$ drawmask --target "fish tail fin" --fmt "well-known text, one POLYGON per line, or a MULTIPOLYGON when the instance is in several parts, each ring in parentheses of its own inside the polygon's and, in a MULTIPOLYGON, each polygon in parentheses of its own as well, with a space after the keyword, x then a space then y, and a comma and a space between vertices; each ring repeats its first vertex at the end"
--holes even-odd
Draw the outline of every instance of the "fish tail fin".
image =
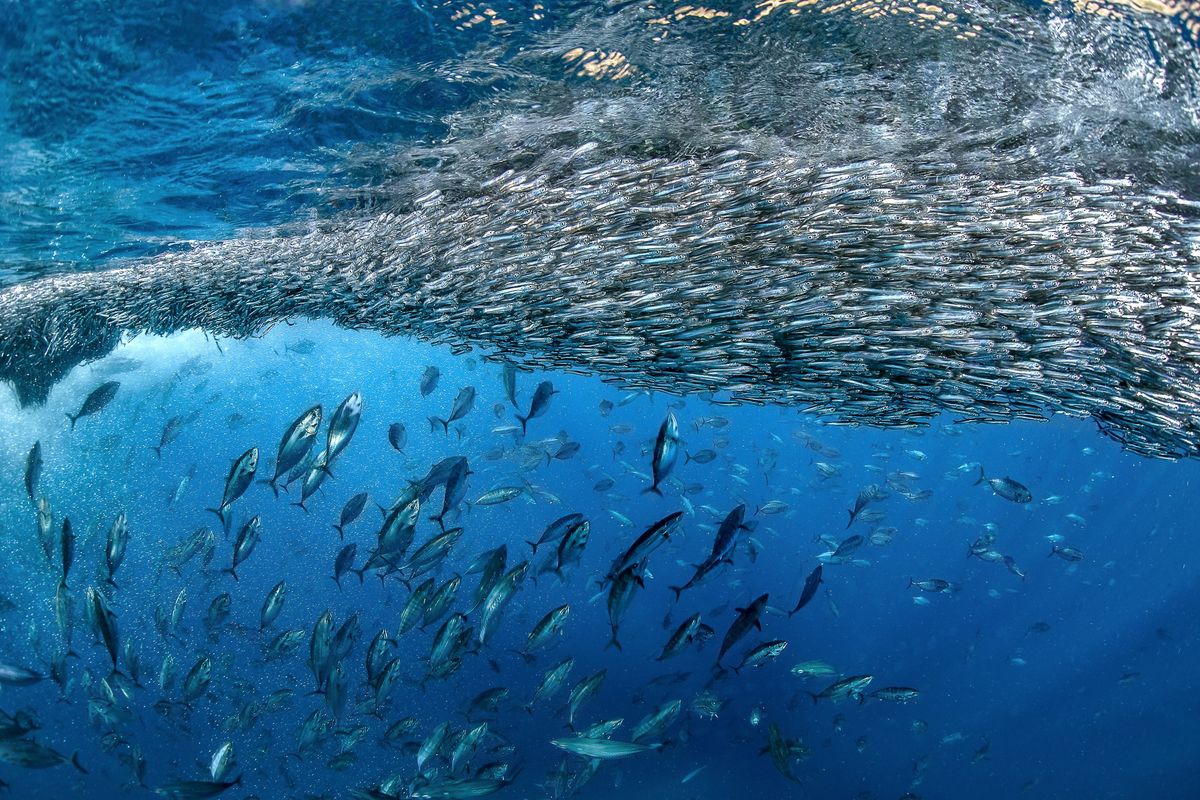
POLYGON ((227 529, 229 524, 225 516, 225 513, 222 507, 212 508, 205 509, 217 515, 222 524, 223 529, 227 529))
POLYGON ((980 465, 979 470, 979 478, 975 481, 973 485, 978 485, 986 480, 985 474, 982 465, 980 465))
POLYGON ((684 587, 672 586, 667 587, 675 594, 675 598, 676 602, 679 602, 684 587))
POLYGON ((83 766, 79 760, 79 754, 76 750, 72 755, 70 760, 73 766, 83 774, 88 774, 87 769, 83 767, 83 766))
POLYGON ((161 459, 161 446, 151 446, 150 448, 155 452, 158 459, 161 459))
POLYGON ((657 485, 653 485, 646 488, 641 491, 641 494, 644 495, 649 493, 653 493, 660 497, 664 496, 662 491, 657 485))
POLYGON ((428 418, 431 428, 431 432, 436 432, 438 424, 442 426, 444 433, 448 435, 448 421, 434 416, 428 418))
POLYGON ((305 501, 303 499, 297 502, 291 503, 291 505, 300 507, 305 513, 308 513, 308 509, 305 507, 304 503, 305 501))
POLYGON ((78 419, 78 415, 74 416, 68 413, 64 415, 71 421, 71 430, 75 427, 76 420, 78 419))
POLYGON ((908 583, 906 587, 907 588, 911 588, 914 584, 914 580, 910 576, 908 579, 908 583))
POLYGON ((539 544, 530 540, 526 540, 526 543, 530 545, 532 549, 532 555, 536 555, 539 544))
POLYGON ((810 692, 806 692, 812 699, 814 705, 817 705, 819 698, 817 694, 810 692))
POLYGON ((225 573, 229 574, 233 577, 235 581, 239 581, 238 577, 236 574, 235 568, 231 567, 232 568, 225 568, 221 570, 221 573, 225 573))
POLYGON ((856 517, 856 512, 852 509, 847 509, 849 517, 849 520, 846 526, 847 529, 852 525, 856 517))
POLYGON ((685 448, 685 465, 691 461, 694 460, 690 455, 690 454, 685 448))
POLYGON ((622 646, 617 638, 617 630, 614 628, 610 639, 605 648, 606 650, 610 647, 615 647, 619 652, 623 652, 622 646))
POLYGON ((333 524, 332 527, 338 532, 339 536, 339 541, 344 540, 344 533, 342 527, 338 524, 333 524))
POLYGON ((525 435, 527 430, 527 424, 529 417, 523 417, 519 415, 514 415, 517 420, 520 421, 522 430, 522 435, 525 435))

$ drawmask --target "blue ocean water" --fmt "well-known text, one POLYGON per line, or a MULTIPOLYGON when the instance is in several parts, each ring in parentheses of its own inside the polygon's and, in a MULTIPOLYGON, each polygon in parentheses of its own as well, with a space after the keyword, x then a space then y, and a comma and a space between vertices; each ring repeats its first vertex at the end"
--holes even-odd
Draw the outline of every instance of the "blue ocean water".
MULTIPOLYGON (((6 771, 5 779, 21 797, 70 783, 102 796, 124 796, 131 777, 119 754, 136 745, 147 759, 147 783, 200 774, 212 751, 232 740, 248 795, 344 795, 352 787, 415 770, 414 759, 379 742, 386 725, 410 714, 418 719, 417 740, 445 719, 463 728, 465 704, 484 688, 505 685, 511 694, 489 726, 513 746, 521 774, 511 792, 535 796, 561 757, 548 740, 565 734, 561 694, 528 716, 521 710, 544 670, 569 655, 577 660, 569 683, 606 667, 609 675, 585 719, 625 718, 625 731, 665 700, 682 699, 685 711, 667 733, 668 749, 603 766, 581 796, 608 796, 620 790, 716 798, 750 785, 787 795, 800 791, 759 755, 772 722, 810 750, 794 767, 805 791, 820 796, 958 796, 964 781, 981 797, 1131 796, 1152 783, 1164 797, 1188 797, 1195 785, 1195 593, 1190 502, 1196 467, 1127 455, 1082 422, 962 427, 945 418, 924 431, 887 432, 828 426, 787 409, 715 406, 641 394, 603 418, 598 404, 629 397, 588 377, 520 373, 518 403, 544 378, 559 390, 547 414, 530 422, 529 442, 566 434, 581 445, 577 456, 526 470, 487 451, 512 446, 513 415, 496 366, 422 345, 309 324, 218 348, 198 335, 158 341, 142 338, 75 375, 36 414, 7 406, 3 445, 9 475, 20 476, 26 445, 40 439, 46 463, 41 489, 79 533, 75 588, 101 580, 106 531, 118 512, 127 514, 132 537, 114 596, 122 638, 135 643, 145 686, 120 703, 132 715, 115 728, 123 744, 107 755, 86 706, 83 674, 104 675, 108 657, 79 617, 67 704, 53 683, 5 690, 5 710, 31 709, 42 725, 38 735, 65 755, 78 750, 89 774, 6 771), (476 554, 505 543, 511 564, 531 556, 525 543, 560 515, 576 510, 592 520, 591 539, 580 567, 522 588, 492 643, 448 680, 419 684, 434 627, 399 637, 405 677, 382 719, 347 712, 341 727, 369 727, 348 770, 328 768, 338 746, 329 740, 301 760, 291 758, 303 718, 324 706, 305 663, 306 645, 289 658, 263 665, 262 650, 277 629, 306 628, 327 608, 339 623, 357 612, 363 633, 348 660, 359 700, 363 650, 379 627, 394 630, 408 593, 398 581, 330 579, 340 542, 331 525, 353 493, 369 491, 373 504, 345 533, 364 555, 379 529, 378 511, 437 460, 453 454, 471 459, 470 501, 494 486, 533 484, 537 489, 503 505, 465 509, 457 520, 466 530, 439 577, 462 574, 476 554), (220 498, 228 462, 252 445, 269 454, 286 425, 312 402, 331 408, 353 390, 363 394, 363 421, 329 481, 303 511, 256 485, 236 504, 235 519, 261 515, 263 539, 235 580, 216 570, 229 565, 231 542, 219 534, 211 568, 201 569, 199 555, 177 576, 165 565, 167 551, 200 525, 220 529, 207 507, 220 498), (695 611, 723 637, 738 608, 762 592, 772 597, 762 625, 729 653, 728 665, 759 640, 786 639, 788 647, 776 662, 710 683, 723 704, 715 719, 701 719, 686 709, 713 679, 717 640, 662 663, 654 661, 675 626, 695 611), (622 652, 608 649, 609 617, 595 582, 616 555, 653 521, 687 507, 680 534, 652 556, 649 578, 621 623, 622 652), (708 551, 717 518, 742 501, 752 510, 773 500, 788 504, 785 512, 762 517, 727 569, 675 602, 670 591, 708 551), (669 408, 678 416, 689 452, 725 443, 716 462, 681 465, 665 499, 645 494, 648 448, 669 408), (801 679, 789 669, 808 660, 824 661, 841 674, 874 674, 873 686, 907 685, 922 691, 914 703, 809 701, 834 678, 801 679), (190 712, 155 713, 154 702, 179 696, 156 688, 158 665, 169 651, 183 671, 203 654, 216 660, 211 688, 190 712), (853 563, 827 566, 818 596, 793 619, 787 616, 828 535, 837 539, 883 527, 897 529, 889 545, 860 547, 853 563), (931 495, 916 502, 895 494, 876 505, 884 519, 846 529, 846 511, 861 488, 898 472, 931 495), (70 430, 64 416, 118 359, 137 359, 111 408, 70 430), (565 602, 573 607, 563 636, 530 666, 512 653, 543 613, 565 602), (1018 506, 974 484, 979 464, 990 474, 1014 476, 1031 488, 1035 502, 1018 506), (466 384, 477 387, 476 409, 447 435, 427 425, 466 384), (966 556, 969 544, 987 529, 1027 576, 966 556), (178 640, 155 634, 154 609, 167 610, 185 586, 189 602, 178 640), (290 585, 281 619, 265 634, 257 631, 261 600, 279 579, 290 585), (200 415, 155 458, 167 386, 167 409, 200 415), (201 624, 210 599, 230 591, 233 612, 214 640, 201 624), (285 686, 297 696, 278 712, 239 714, 285 686), (1085 553, 1077 564, 1047 557, 1054 534, 1085 553), (950 594, 919 592, 906 582, 937 577, 957 585, 950 594), (421 399, 418 378, 430 363, 442 371, 437 390, 421 399), (387 444, 387 427, 400 420, 410 433, 403 455, 387 444), (728 427, 694 429, 707 416, 728 419, 728 427), (317 344, 307 356, 286 349, 306 339, 317 344), (167 502, 193 466, 195 474, 175 503, 167 502), (200 374, 177 379, 181 357, 200 374), (823 478, 815 463, 833 464, 840 474, 823 478), (615 483, 606 493, 592 489, 606 475, 615 483)), ((18 479, 5 491, 10 511, 6 596, 19 605, 3 617, 6 658, 38 667, 60 646, 51 601, 59 572, 44 560, 18 479)), ((473 591, 477 576, 464 576, 461 598, 473 591)), ((438 531, 422 519, 418 543, 438 531)))
MULTIPOLYGON (((27 769, 0 757, 0 777, 13 797, 205 796, 221 787, 178 787, 176 780, 210 780, 212 754, 232 742, 225 797, 464 797, 495 789, 499 797, 722 797, 759 792, 784 797, 1200 797, 1200 711, 1194 498, 1198 465, 1135 456, 1084 419, 964 425, 951 413, 905 431, 841 425, 794 407, 720 404, 710 398, 635 391, 590 374, 517 371, 515 408, 506 395, 497 357, 299 319, 247 339, 215 339, 200 331, 130 338, 105 357, 73 369, 37 408, 0 396, 4 573, 0 663, 27 667, 45 679, 0 689, 0 711, 28 713, 38 726, 26 735, 64 757, 49 769, 27 769), (400 680, 378 709, 366 679, 367 646, 382 628, 395 634, 416 582, 333 574, 338 551, 353 542, 359 568, 376 545, 384 510, 450 455, 470 462, 465 501, 443 520, 464 532, 435 573, 436 583, 463 578, 452 608, 478 630, 476 556, 504 545, 508 569, 527 559, 531 567, 486 644, 469 643, 449 678, 428 678, 431 643, 448 616, 394 637, 400 680), (325 421, 351 392, 362 395, 361 424, 303 510, 297 482, 278 497, 256 482, 233 505, 228 533, 215 515, 233 459, 257 446, 260 478, 270 476, 282 433, 305 409, 321 403, 325 421), (551 744, 572 734, 563 708, 570 688, 603 669, 604 683, 578 713, 575 728, 622 718, 611 740, 628 742, 638 721, 672 700, 682 709, 643 753, 597 764, 551 744), (682 511, 679 527, 650 557, 610 648, 609 565, 655 521, 682 511), (308 650, 316 620, 328 610, 337 626, 356 615, 358 632, 341 661, 350 695, 343 708, 317 690, 308 650), (23 476, 35 440, 45 462, 34 494, 49 500, 55 540, 68 516, 78 544, 68 574, 72 656, 55 606, 63 574, 60 542, 46 556, 23 476), (568 512, 587 518, 591 535, 578 565, 535 576, 548 550, 525 543, 568 512), (709 552, 717 525, 740 503, 750 519, 726 565, 677 601, 673 592, 709 552), (658 496, 649 492, 656 437, 669 414, 679 421, 681 454, 658 496), (517 652, 543 614, 569 603, 565 629, 529 662, 517 652), (115 666, 86 607, 89 587, 104 594, 115 616, 119 650, 115 666), (656 660, 674 629, 696 612, 715 634, 667 660, 656 660), (718 648, 742 608, 768 594, 762 619, 717 662, 718 648), (262 538, 232 578, 228 568, 238 529, 257 514, 262 538), (111 525, 124 513, 130 542, 111 585, 104 555, 111 525), (524 710, 546 671, 570 656, 575 663, 561 690, 524 710), (810 695, 854 674, 873 676, 861 697, 816 700, 810 695), (112 403, 69 424, 90 391, 109 379, 121 382, 112 403), (467 385, 477 390, 472 410, 445 431, 433 425, 467 385), (1028 486, 1031 502, 1012 502, 978 481, 981 472, 1028 486), (732 672, 754 644, 787 641, 777 660, 732 672), (185 704, 184 676, 203 657, 211 661, 211 683, 185 704), (341 540, 333 527, 346 501, 364 491, 371 499, 341 540), (279 619, 260 631, 263 598, 281 580, 288 589, 279 619), (267 662, 266 646, 285 629, 306 632, 295 652, 267 662), (547 412, 515 431, 541 381, 555 388, 547 412), (479 747, 451 768, 456 736, 487 721, 479 747), (448 741, 420 771, 415 747, 448 722, 448 741), (471 699, 493 686, 509 690, 496 711, 466 714, 471 699), (179 564, 179 544, 207 527, 214 547, 179 564), (823 580, 811 602, 791 617, 806 577, 824 559, 823 580), (883 490, 848 527, 847 508, 872 484, 883 490), (206 625, 211 602, 228 592, 229 619, 206 625), (496 486, 522 490, 496 506, 475 502, 496 486), (161 624, 185 589, 183 619, 166 636, 161 624), (907 703, 872 695, 886 686, 919 690, 907 703), (301 728, 315 714, 328 725, 302 748, 301 728), (409 716, 412 732, 390 742, 384 731, 409 716), (429 365, 441 375, 428 397, 418 387, 429 365), (407 431, 401 452, 388 443, 393 422, 407 431), (852 535, 864 541, 841 558, 829 554, 852 535), (796 674, 805 661, 827 665, 823 676, 796 674), (497 783, 466 784, 488 764, 497 783), (943 592, 910 585, 934 579, 950 582, 943 592), (1082 561, 1055 557, 1061 546, 1079 549, 1082 561), (175 662, 173 681, 159 680, 166 657, 175 662)), ((508 68, 563 19, 603 14, 594 6, 412 4, 130 4, 115 12, 96 3, 8 4, 1 26, 0 150, 4 172, 0 241, 5 283, 88 269, 384 202, 392 182, 412 168, 381 157, 400 146, 454 139, 457 110, 485 108, 515 77, 508 68)), ((440 532, 441 488, 423 504, 412 550, 440 532)))

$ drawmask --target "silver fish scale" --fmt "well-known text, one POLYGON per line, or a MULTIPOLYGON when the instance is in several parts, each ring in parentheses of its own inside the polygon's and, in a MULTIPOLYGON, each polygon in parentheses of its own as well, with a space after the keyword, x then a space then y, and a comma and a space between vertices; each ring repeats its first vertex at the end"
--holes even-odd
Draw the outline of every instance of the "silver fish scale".
MULTIPOLYGON (((343 216, 252 237, 204 244, 107 271, 57 275, 0 290, 0 377, 13 382, 23 403, 39 402, 72 366, 111 351, 121 335, 199 327, 221 336, 253 336, 290 317, 325 317, 347 328, 365 328, 498 352, 519 366, 597 373, 628 386, 679 393, 724 392, 731 401, 788 403, 842 423, 893 426, 920 425, 946 410, 987 422, 1063 414, 1089 418, 1135 453, 1169 458, 1200 455, 1200 205, 1172 191, 1126 178, 1091 178, 1046 159, 1065 145, 1096 148, 1057 129, 1039 138, 1015 112, 987 128, 988 106, 969 109, 961 133, 943 134, 938 65, 900 59, 892 89, 911 93, 913 107, 887 106, 893 122, 833 132, 837 103, 879 102, 872 77, 849 70, 843 77, 810 53, 811 71, 771 67, 781 75, 812 74, 815 82, 805 106, 829 128, 827 141, 738 132, 732 122, 755 118, 754 106, 721 112, 676 155, 645 154, 639 121, 692 120, 671 96, 654 95, 654 81, 609 98, 583 92, 570 113, 550 118, 521 108, 475 122, 475 135, 428 149, 457 155, 462 164, 414 178, 409 200, 372 216, 343 216), (544 138, 564 132, 598 137, 554 147, 544 138), (508 151, 535 158, 503 162, 508 151)), ((1031 77, 1057 75, 1051 89, 1067 96, 1095 60, 1070 58, 1072 42, 1008 13, 999 57, 1017 48, 1031 77)), ((960 73, 961 97, 984 97, 992 76, 960 73)), ((947 43, 969 68, 986 70, 986 48, 947 43)), ((773 79, 760 68, 744 86, 769 108, 773 79)), ((1161 52, 1192 70, 1188 55, 1166 46, 1161 52)), ((1143 45, 1130 45, 1125 65, 1135 64, 1143 45)))

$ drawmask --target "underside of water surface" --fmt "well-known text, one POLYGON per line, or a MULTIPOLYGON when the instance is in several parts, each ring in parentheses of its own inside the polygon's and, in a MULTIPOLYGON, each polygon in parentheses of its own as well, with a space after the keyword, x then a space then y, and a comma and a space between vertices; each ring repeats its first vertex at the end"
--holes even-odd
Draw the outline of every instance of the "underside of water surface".
POLYGON ((980 2, 410 3, 12 3, 0 12, 0 461, 0 785, 16 796, 472 798, 730 797, 950 798, 1197 797, 1200 777, 1194 499, 1200 441, 1199 13, 1188 4, 980 2))

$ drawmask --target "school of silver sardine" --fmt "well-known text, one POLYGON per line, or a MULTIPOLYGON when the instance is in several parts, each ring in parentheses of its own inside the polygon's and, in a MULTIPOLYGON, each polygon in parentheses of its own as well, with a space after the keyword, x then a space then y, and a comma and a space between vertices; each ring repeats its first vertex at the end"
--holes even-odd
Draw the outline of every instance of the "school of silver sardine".
MULTIPOLYGON (((1136 173, 1150 158, 1183 165, 1200 146, 1185 89, 1196 56, 1168 46, 1148 19, 1143 30, 1114 39, 1128 51, 1117 65, 1143 58, 1148 80, 1168 81, 1179 102, 1154 105, 1155 116, 1134 120, 1135 111, 1088 107, 1099 125, 1114 114, 1143 131, 1145 153, 1127 141, 1100 149, 1095 136, 1039 119, 995 98, 972 110, 963 99, 995 79, 987 48, 953 44, 960 67, 917 96, 895 101, 851 70, 796 97, 811 103, 837 89, 864 103, 862 113, 891 119, 893 143, 864 120, 833 119, 814 106, 829 139, 743 130, 755 109, 707 112, 687 142, 675 128, 647 146, 647 118, 688 117, 673 104, 671 73, 625 88, 582 86, 574 106, 539 116, 514 100, 512 115, 455 122, 466 134, 431 149, 439 166, 399 182, 381 214, 337 216, 296 229, 213 243, 103 271, 55 276, 7 287, 0 294, 0 376, 12 382, 23 402, 38 402, 71 366, 106 353, 124 334, 200 328, 219 336, 250 336, 286 319, 311 317, 466 347, 477 346, 513 364, 599 373, 632 387, 718 395, 730 402, 784 402, 842 422, 886 426, 922 424, 941 411, 988 422, 1062 414, 1086 417, 1137 453, 1174 458, 1200 453, 1199 219, 1187 167, 1146 182, 1136 173), (1155 65, 1140 37, 1152 35, 1173 61, 1155 65)), ((1031 26, 1024 51, 997 38, 994 57, 1022 58, 1021 71, 1046 86, 1045 114, 1066 114, 1080 79, 1063 66, 1074 41, 1031 26)), ((748 94, 787 87, 759 57, 743 67, 748 94)), ((797 53, 777 56, 793 75, 820 61, 811 40, 797 39, 797 53)), ((945 65, 919 50, 897 64, 897 82, 945 65)), ((702 91, 694 89, 691 112, 705 107, 702 91)), ((1074 20, 1081 37, 1095 21, 1074 20)))

